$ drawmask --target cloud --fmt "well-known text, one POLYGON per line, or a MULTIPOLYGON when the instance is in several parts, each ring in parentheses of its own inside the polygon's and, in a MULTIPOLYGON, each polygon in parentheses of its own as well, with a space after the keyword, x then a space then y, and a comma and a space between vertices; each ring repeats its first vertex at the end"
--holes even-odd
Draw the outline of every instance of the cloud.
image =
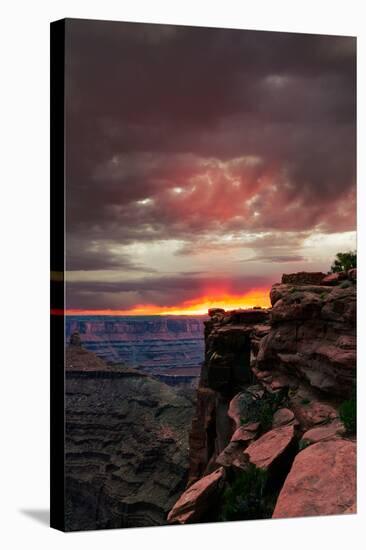
POLYGON ((202 296, 223 294, 242 295, 254 288, 269 287, 270 279, 264 276, 252 276, 228 277, 211 275, 202 277, 183 273, 175 276, 149 277, 143 277, 139 279, 108 282, 90 282, 82 281, 68 282, 66 287, 67 293, 66 303, 68 308, 92 309, 99 308, 127 309, 137 304, 150 304, 164 306, 173 306, 202 296))
POLYGON ((153 243, 172 238, 183 242, 176 254, 187 259, 186 271, 197 271, 193 256, 254 248, 256 260, 266 263, 286 263, 302 257, 301 242, 313 232, 331 233, 355 230, 356 70, 356 38, 344 37, 127 23, 68 20, 66 52, 67 95, 66 176, 66 220, 68 243, 68 268, 72 270, 120 270, 133 272, 159 270, 159 265, 142 265, 123 248, 137 242, 153 243), (280 239, 279 245, 269 244, 271 239, 280 239))

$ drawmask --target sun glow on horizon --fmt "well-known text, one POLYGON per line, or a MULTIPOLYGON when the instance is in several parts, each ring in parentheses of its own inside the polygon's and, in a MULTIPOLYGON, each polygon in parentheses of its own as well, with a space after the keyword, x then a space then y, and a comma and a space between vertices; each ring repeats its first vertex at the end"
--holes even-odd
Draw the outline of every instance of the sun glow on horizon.
POLYGON ((265 308, 270 307, 269 288, 256 288, 244 294, 238 295, 223 293, 219 293, 215 296, 209 295, 191 300, 172 306, 159 306, 151 304, 139 304, 130 309, 120 310, 105 309, 95 310, 67 309, 65 313, 68 315, 120 315, 128 316, 139 315, 207 315, 209 308, 221 308, 226 310, 243 309, 252 308, 258 306, 265 308))

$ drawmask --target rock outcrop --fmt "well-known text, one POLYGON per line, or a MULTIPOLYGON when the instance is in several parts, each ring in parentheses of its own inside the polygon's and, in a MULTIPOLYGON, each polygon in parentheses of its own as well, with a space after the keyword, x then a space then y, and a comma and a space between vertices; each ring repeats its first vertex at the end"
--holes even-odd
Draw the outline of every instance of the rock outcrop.
POLYGON ((200 520, 207 519, 210 509, 216 506, 223 485, 224 477, 224 468, 221 467, 210 474, 202 478, 194 484, 182 495, 168 515, 168 521, 171 523, 192 523, 200 520))
POLYGON ((81 347, 74 335, 66 357, 66 469, 66 530, 73 530, 160 525, 166 523, 167 514, 183 490, 187 481, 188 459, 188 433, 193 411, 192 402, 172 388, 133 369, 107 365, 97 356, 81 347))
POLYGON ((273 307, 269 314, 271 329, 262 341, 256 362, 256 368, 270 374, 268 378, 286 385, 297 384, 302 380, 315 389, 332 395, 347 396, 352 392, 355 377, 356 355, 356 337, 355 333, 356 315, 356 294, 354 284, 349 280, 349 286, 313 286, 275 285, 272 290, 271 297, 273 307))
POLYGON ((226 311, 212 308, 205 324, 205 357, 197 393, 197 406, 190 433, 190 467, 187 488, 169 516, 169 522, 199 521, 205 514, 205 505, 200 502, 198 516, 191 488, 205 487, 208 480, 221 467, 224 471, 221 480, 226 487, 216 506, 216 515, 210 506, 210 518, 221 519, 220 507, 225 506, 225 518, 230 511, 237 520, 239 501, 245 520, 245 510, 251 503, 266 499, 262 517, 268 517, 268 503, 272 501, 273 518, 325 514, 351 513, 355 511, 355 435, 349 434, 340 419, 340 405, 352 397, 356 381, 356 287, 357 273, 352 270, 332 278, 321 272, 284 275, 281 283, 273 286, 270 293, 272 309, 226 311), (251 487, 250 494, 237 495, 233 505, 223 500, 234 497, 232 487, 251 487), (189 516, 185 517, 182 503, 190 502, 189 516), (257 471, 265 472, 265 485, 257 471))
POLYGON ((338 514, 355 512, 356 500, 356 445, 354 441, 340 440, 335 441, 319 442, 300 452, 295 459, 293 466, 285 482, 280 494, 273 514, 273 518, 281 518, 338 514))
POLYGON ((205 324, 205 359, 197 392, 197 402, 196 413, 193 419, 189 440, 190 446, 190 462, 189 485, 211 471, 215 464, 215 460, 229 443, 235 429, 240 424, 239 420, 235 423, 228 412, 231 401, 240 388, 248 386, 253 376, 251 369, 251 355, 254 346, 258 346, 260 341, 270 328, 268 322, 269 316, 267 310, 241 310, 230 312, 224 312, 220 308, 209 311, 210 319, 205 324))
POLYGON ((262 469, 273 469, 277 463, 283 458, 285 454, 289 452, 295 435, 293 426, 281 426, 267 432, 258 439, 249 445, 245 452, 249 459, 249 462, 262 469))

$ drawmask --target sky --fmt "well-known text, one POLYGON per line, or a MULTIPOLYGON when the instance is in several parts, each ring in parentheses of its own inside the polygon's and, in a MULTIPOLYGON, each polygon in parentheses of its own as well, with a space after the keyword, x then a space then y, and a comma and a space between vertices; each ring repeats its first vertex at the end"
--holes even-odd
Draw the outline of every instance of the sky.
POLYGON ((336 252, 355 249, 356 149, 356 39, 347 37, 98 21, 66 20, 66 308, 73 313, 164 314, 205 313, 209 307, 248 307, 269 305, 268 290, 283 274, 301 271, 328 271, 336 252))

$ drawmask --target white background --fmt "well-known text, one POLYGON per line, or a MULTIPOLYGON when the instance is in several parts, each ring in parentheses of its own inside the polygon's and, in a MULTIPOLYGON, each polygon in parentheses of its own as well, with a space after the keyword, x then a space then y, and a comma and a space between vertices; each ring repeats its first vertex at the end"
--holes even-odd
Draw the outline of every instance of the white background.
POLYGON ((79 0, 67 1, 14 1, 2 4, 0 38, 1 149, 0 210, 1 235, 0 338, 1 361, 0 390, 0 543, 2 548, 70 548, 127 548, 219 548, 318 549, 322 548, 343 549, 365 547, 365 454, 365 324, 363 318, 365 307, 364 283, 359 282, 359 496, 357 516, 286 520, 270 520, 253 522, 63 534, 47 527, 49 492, 49 198, 49 21, 66 17, 190 24, 255 29, 358 35, 358 99, 359 141, 358 152, 359 266, 364 272, 365 226, 365 97, 365 30, 362 26, 362 1, 314 0, 236 1, 139 1, 79 0))

